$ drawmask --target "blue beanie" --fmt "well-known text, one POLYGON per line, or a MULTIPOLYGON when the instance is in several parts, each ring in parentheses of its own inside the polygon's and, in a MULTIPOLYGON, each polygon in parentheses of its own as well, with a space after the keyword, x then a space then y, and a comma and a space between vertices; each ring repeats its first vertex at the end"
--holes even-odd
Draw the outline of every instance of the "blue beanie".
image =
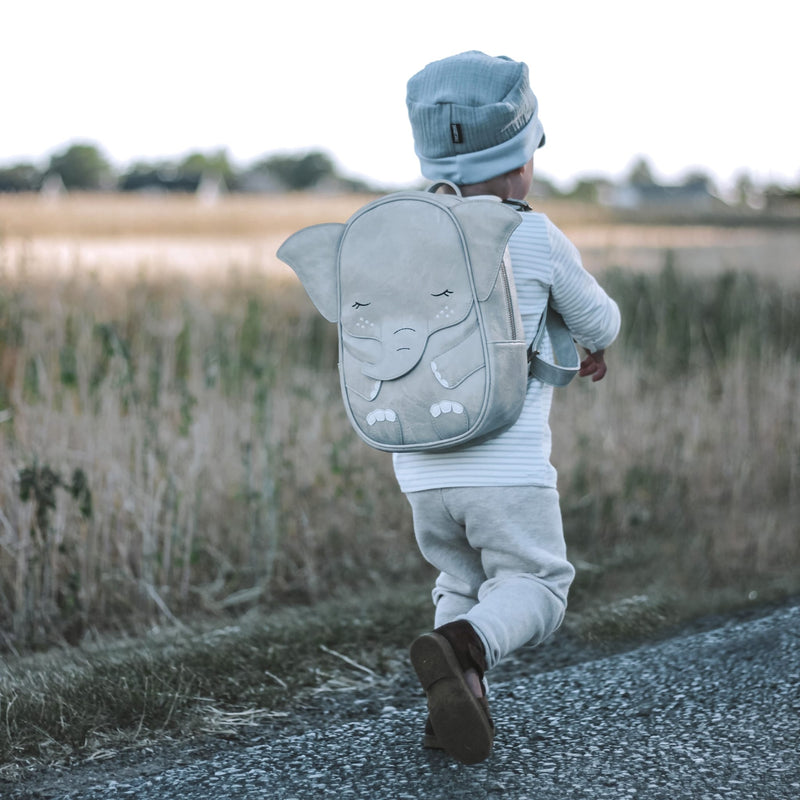
POLYGON ((537 115, 537 101, 529 85, 527 65, 504 56, 492 57, 478 51, 469 51, 429 64, 409 80, 407 87, 407 105, 415 143, 415 151, 420 160, 422 175, 431 180, 449 180, 461 185, 481 182, 506 173, 527 163, 537 148, 545 143, 543 127, 537 115))

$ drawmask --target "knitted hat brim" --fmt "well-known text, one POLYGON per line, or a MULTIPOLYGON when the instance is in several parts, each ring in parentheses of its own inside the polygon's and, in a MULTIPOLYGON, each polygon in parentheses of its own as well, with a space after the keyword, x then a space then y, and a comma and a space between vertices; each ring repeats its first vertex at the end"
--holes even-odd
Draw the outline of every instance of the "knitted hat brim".
POLYGON ((525 127, 520 130, 515 136, 495 146, 477 151, 437 158, 428 158, 416 151, 423 176, 430 180, 448 180, 459 185, 467 185, 482 182, 509 172, 527 163, 533 155, 536 149, 543 145, 545 139, 542 123, 535 114, 525 127))

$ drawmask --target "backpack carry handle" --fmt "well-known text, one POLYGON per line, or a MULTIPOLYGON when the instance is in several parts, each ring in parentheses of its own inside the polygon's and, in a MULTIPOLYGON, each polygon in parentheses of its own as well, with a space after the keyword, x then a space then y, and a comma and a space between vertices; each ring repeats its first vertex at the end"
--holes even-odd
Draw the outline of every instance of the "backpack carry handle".
POLYGON ((436 193, 438 189, 444 186, 449 187, 456 196, 461 197, 462 195, 460 188, 452 182, 447 180, 440 180, 428 187, 427 191, 431 193, 436 193))

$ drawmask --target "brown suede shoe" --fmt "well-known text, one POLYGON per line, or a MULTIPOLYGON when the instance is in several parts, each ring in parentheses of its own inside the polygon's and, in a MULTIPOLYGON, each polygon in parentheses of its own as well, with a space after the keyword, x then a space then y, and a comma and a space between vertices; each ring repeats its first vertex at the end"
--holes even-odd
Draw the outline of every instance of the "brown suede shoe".
MULTIPOLYGON (((445 749, 436 735, 429 715, 426 719, 423 738, 423 747, 427 749, 443 750, 445 749)), ((494 725, 491 717, 487 698, 485 696, 477 699, 483 707, 492 729, 492 736, 494 732, 494 725)))
POLYGON ((430 717, 429 715, 426 719, 423 740, 423 747, 430 749, 436 749, 440 750, 444 749, 436 736, 431 723, 430 717))
POLYGON ((459 621, 418 637, 411 645, 411 662, 427 695, 431 737, 426 724, 425 746, 432 747, 438 746, 458 761, 467 764, 474 764, 487 759, 493 743, 494 729, 485 697, 476 697, 465 680, 464 671, 472 666, 482 679, 485 666, 482 644, 468 622, 459 621))

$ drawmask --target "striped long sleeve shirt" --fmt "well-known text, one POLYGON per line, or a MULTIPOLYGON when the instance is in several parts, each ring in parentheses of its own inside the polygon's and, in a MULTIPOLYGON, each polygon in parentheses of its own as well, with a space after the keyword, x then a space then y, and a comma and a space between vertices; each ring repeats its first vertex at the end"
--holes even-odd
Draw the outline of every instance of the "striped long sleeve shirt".
MULTIPOLYGON (((553 306, 563 317, 577 343, 591 352, 606 348, 616 337, 621 323, 617 305, 583 267, 578 251, 561 231, 542 213, 522 212, 522 222, 510 239, 509 250, 521 313, 527 340, 532 341, 549 296, 553 306)), ((529 383, 522 413, 514 425, 500 435, 470 447, 447 452, 395 453, 393 459, 396 477, 403 492, 452 487, 526 485, 556 487, 556 471, 550 462, 551 440, 549 418, 553 389, 533 378, 529 383)), ((545 358, 553 358, 546 335, 540 349, 545 358)))

